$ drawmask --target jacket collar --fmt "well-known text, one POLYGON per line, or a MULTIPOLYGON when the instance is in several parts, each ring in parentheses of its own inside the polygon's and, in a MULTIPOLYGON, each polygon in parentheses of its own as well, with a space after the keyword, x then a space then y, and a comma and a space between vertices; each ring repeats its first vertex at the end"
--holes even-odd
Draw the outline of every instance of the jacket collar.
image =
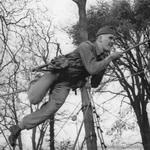
POLYGON ((98 46, 96 42, 94 44, 97 56, 98 56, 102 54, 103 54, 103 51, 104 53, 102 46, 101 48, 99 47, 98 46))

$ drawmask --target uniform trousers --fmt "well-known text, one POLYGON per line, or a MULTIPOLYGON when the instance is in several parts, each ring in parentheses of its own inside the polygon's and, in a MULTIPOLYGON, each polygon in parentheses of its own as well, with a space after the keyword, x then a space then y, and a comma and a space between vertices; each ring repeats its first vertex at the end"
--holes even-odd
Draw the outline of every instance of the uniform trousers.
POLYGON ((42 107, 36 111, 24 117, 20 123, 21 130, 22 129, 29 129, 33 128, 38 125, 42 123, 46 120, 50 118, 50 114, 51 115, 58 111, 58 109, 62 106, 66 99, 68 95, 70 90, 69 83, 66 81, 57 81, 59 76, 59 74, 48 72, 49 73, 45 73, 40 80, 35 83, 29 91, 28 95, 30 100, 31 104, 38 104, 43 98, 49 89, 51 90, 50 97, 49 101, 42 107))

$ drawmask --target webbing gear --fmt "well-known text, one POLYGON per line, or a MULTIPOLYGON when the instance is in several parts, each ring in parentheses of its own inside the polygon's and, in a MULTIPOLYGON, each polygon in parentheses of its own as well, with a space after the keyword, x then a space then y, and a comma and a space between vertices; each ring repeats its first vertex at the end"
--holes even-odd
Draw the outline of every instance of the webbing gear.
POLYGON ((66 69, 69 65, 69 62, 67 58, 63 55, 56 57, 53 59, 52 59, 50 63, 37 67, 32 69, 32 72, 36 71, 40 72, 41 71, 53 71, 53 72, 62 70, 66 69), (47 69, 44 69, 45 68, 47 69))

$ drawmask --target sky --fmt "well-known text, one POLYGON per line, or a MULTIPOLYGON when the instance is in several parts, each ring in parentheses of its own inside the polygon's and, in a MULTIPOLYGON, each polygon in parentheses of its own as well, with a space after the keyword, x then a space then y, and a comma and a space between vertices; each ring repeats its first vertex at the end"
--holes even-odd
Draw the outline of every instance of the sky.
MULTIPOLYGON (((79 18, 78 13, 78 8, 76 4, 71 0, 42 0, 44 6, 48 8, 48 14, 51 18, 54 26, 55 26, 56 30, 56 34, 57 40, 60 44, 60 46, 62 50, 63 53, 65 54, 69 52, 74 50, 75 49, 74 45, 71 44, 72 41, 66 33, 66 32, 61 29, 63 28, 70 27, 77 22, 79 18)), ((88 9, 90 6, 95 4, 96 2, 96 0, 87 0, 87 3, 86 8, 88 9)))
MULTIPOLYGON (((54 19, 56 25, 58 26, 62 26, 71 25, 77 21, 78 21, 78 8, 76 4, 77 3, 75 3, 71 0, 44 0, 43 3, 46 4, 47 7, 49 11, 50 15, 52 15, 54 19)), ((87 0, 87 8, 91 5, 95 4, 96 0, 87 0)))

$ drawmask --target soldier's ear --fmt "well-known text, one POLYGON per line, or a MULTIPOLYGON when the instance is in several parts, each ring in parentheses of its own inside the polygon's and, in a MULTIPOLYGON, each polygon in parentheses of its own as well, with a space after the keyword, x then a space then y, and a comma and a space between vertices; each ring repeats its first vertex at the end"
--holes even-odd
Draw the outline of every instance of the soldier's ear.
POLYGON ((99 35, 96 40, 99 40, 97 41, 102 42, 102 35, 99 35))

